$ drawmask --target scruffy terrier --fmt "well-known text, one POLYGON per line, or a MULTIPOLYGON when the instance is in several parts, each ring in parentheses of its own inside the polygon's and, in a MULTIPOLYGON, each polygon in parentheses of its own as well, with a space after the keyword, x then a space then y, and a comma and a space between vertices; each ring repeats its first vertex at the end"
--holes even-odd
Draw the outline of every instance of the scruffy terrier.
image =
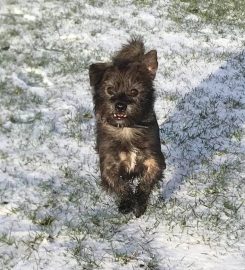
POLYGON ((89 70, 90 83, 93 89, 93 95, 94 107, 97 125, 97 150, 99 154, 102 185, 107 190, 117 194, 119 201, 119 211, 125 214, 133 211, 136 217, 140 217, 146 210, 149 196, 155 184, 161 179, 163 171, 165 168, 165 160, 161 150, 159 135, 159 129, 154 111, 154 94, 153 81, 155 77, 158 65, 156 50, 152 50, 145 54, 144 44, 140 38, 135 38, 125 45, 115 55, 110 63, 97 63, 90 65, 89 70), (135 178, 139 179, 136 187, 134 189, 132 183, 135 178))

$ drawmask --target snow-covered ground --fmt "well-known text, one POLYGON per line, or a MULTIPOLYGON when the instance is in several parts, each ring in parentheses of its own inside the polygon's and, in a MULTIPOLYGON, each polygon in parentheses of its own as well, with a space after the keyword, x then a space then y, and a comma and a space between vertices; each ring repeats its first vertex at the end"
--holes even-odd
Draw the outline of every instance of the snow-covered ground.
POLYGON ((209 0, 198 5, 196 1, 146 1, 120 1, 112 0, 104 1, 82 0, 69 1, 47 0, 0 0, 0 269, 176 269, 232 270, 245 269, 245 131, 245 52, 244 1, 217 1, 216 5, 208 6, 209 0), (102 191, 99 183, 98 158, 95 152, 93 107, 88 78, 88 65, 97 61, 106 61, 132 35, 143 35, 147 49, 158 49, 159 68, 155 83, 157 99, 155 108, 161 129, 162 149, 167 159, 167 168, 161 186, 155 190, 146 214, 137 220, 132 214, 124 216, 118 213, 113 199, 102 191))

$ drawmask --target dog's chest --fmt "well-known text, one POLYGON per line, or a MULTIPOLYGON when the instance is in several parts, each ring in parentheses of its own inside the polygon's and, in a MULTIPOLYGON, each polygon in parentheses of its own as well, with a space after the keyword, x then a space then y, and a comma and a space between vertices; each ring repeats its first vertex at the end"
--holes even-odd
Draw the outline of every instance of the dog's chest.
POLYGON ((125 141, 129 142, 133 140, 134 138, 138 136, 138 133, 136 129, 132 128, 126 128, 128 127, 122 128, 110 127, 110 134, 115 138, 121 141, 125 141))
POLYGON ((126 171, 130 173, 130 172, 134 171, 137 161, 137 151, 136 149, 132 149, 132 151, 123 151, 119 152, 119 157, 120 161, 124 166, 126 170, 126 171))

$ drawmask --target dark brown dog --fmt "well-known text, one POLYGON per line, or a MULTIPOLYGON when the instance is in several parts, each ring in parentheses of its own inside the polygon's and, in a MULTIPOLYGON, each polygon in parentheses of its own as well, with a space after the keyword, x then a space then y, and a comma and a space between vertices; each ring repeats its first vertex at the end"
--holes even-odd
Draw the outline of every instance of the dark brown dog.
POLYGON ((152 50, 145 54, 144 43, 139 39, 133 39, 126 45, 115 55, 110 63, 100 63, 92 64, 89 69, 90 83, 93 88, 93 93, 94 107, 97 123, 97 148, 100 159, 100 165, 102 184, 107 190, 116 193, 120 201, 119 206, 119 211, 125 214, 134 211, 135 216, 139 217, 145 212, 149 196, 154 185, 161 179, 163 171, 165 168, 165 160, 161 150, 159 135, 159 129, 153 107, 154 105, 154 94, 153 81, 155 77, 158 65, 157 58, 157 52, 152 50), (139 181, 134 191, 132 187, 132 180, 137 177, 139 181))

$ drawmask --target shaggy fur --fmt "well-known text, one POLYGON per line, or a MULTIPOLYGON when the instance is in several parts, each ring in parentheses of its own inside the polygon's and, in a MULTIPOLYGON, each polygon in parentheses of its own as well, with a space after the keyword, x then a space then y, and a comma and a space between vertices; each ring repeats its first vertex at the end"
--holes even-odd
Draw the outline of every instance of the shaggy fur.
POLYGON ((119 199, 119 211, 123 213, 128 213, 132 210, 137 218, 145 212, 149 196, 154 185, 161 179, 163 171, 165 168, 165 160, 161 150, 159 135, 159 129, 153 107, 154 105, 154 94, 153 81, 155 77, 158 65, 157 60, 157 53, 154 49, 145 54, 145 49, 142 40, 138 39, 133 39, 118 52, 115 55, 110 63, 100 63, 92 64, 89 69, 90 83, 93 89, 94 108, 97 122, 97 150, 99 154, 101 177, 103 187, 117 195, 119 199), (132 180, 136 177, 140 179, 135 191, 132 189, 132 180))

